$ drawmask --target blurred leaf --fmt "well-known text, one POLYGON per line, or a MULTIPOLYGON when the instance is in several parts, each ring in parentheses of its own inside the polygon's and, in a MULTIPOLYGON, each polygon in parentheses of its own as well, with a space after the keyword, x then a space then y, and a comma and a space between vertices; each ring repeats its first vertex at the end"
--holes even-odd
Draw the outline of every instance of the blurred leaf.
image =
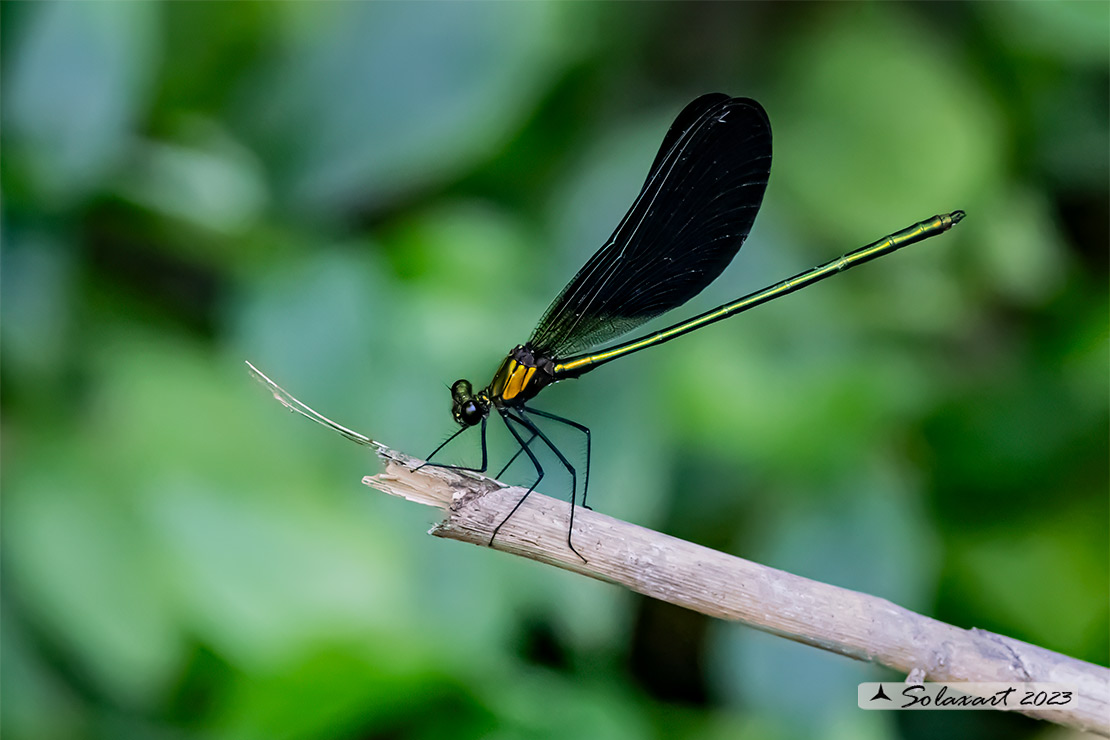
POLYGON ((984 3, 973 6, 976 12, 983 15, 992 31, 1009 45, 1027 53, 1042 55, 1062 61, 1087 64, 1104 71, 1110 60, 1110 7, 1105 3, 1080 0, 1064 0, 1050 3, 1039 2, 1019 3, 1010 8, 991 3, 984 3))
POLYGON ((254 224, 267 204, 266 186, 259 165, 247 150, 209 121, 192 121, 184 126, 183 143, 144 142, 135 148, 136 161, 123 178, 118 190, 123 197, 172 219, 181 219, 200 227, 224 234, 241 233, 254 224))
POLYGON ((301 211, 324 210, 364 203, 372 206, 410 190, 455 177, 466 165, 492 153, 535 103, 538 88, 563 65, 573 45, 572 36, 556 34, 562 10, 546 2, 514 4, 468 4, 351 3, 326 6, 286 5, 285 51, 278 63, 260 72, 258 81, 245 90, 237 115, 278 162, 282 201, 301 211))
POLYGON ((0 278, 0 292, 3 296, 4 321, 0 328, 3 357, 7 381, 29 395, 55 396, 57 384, 69 365, 73 351, 76 271, 75 256, 61 235, 33 230, 26 230, 6 224, 0 278))
POLYGON ((886 469, 877 467, 874 471, 856 473, 839 481, 826 481, 820 487, 779 506, 782 525, 773 527, 760 541, 761 561, 813 579, 885 598, 909 609, 918 610, 925 606, 937 578, 937 543, 930 531, 920 493, 904 473, 887 465, 886 469))
POLYGON ((709 670, 725 705, 737 708, 748 706, 756 708, 753 713, 773 717, 785 738, 883 738, 886 721, 878 712, 858 712, 853 700, 857 683, 875 679, 872 666, 735 624, 721 623, 714 626, 709 670), (805 697, 804 710, 798 706, 800 695, 805 697))
MULTIPOLYGON (((408 331, 400 339, 411 345, 414 335, 436 350, 422 357, 426 362, 445 355, 457 358, 458 366, 445 371, 463 373, 476 364, 484 365, 482 372, 491 374, 507 351, 524 340, 543 310, 545 297, 532 287, 544 277, 535 266, 546 253, 540 236, 509 214, 489 203, 444 200, 437 208, 415 212, 412 217, 393 226, 383 235, 385 250, 395 271, 407 280, 409 306, 404 316, 408 331)), ((485 384, 492 378, 474 377, 473 382, 485 384)), ((455 376, 443 376, 437 382, 453 382, 455 376)), ((405 350, 423 352, 427 349, 409 346, 405 350)))
MULTIPOLYGON (((380 553, 385 544, 381 538, 369 539, 364 529, 349 528, 343 532, 334 513, 321 506, 289 505, 266 507, 239 501, 234 494, 199 482, 180 481, 176 486, 166 485, 158 498, 148 504, 174 575, 172 582, 194 620, 194 629, 209 643, 238 664, 256 670, 302 652, 307 644, 348 634, 370 635, 390 630, 396 622, 389 615, 406 610, 405 590, 380 553)), ((270 495, 279 502, 283 492, 273 489, 270 495)), ((383 662, 394 661, 398 653, 382 656, 383 662)), ((401 647, 394 636, 392 646, 401 647)))
MULTIPOLYGON (((936 546, 913 490, 897 473, 878 471, 870 475, 850 478, 822 489, 792 505, 779 504, 780 514, 759 534, 761 552, 755 556, 760 562, 815 580, 885 598, 909 609, 923 609, 936 580, 936 546)), ((859 681, 873 680, 873 667, 734 625, 721 623, 712 629, 712 669, 726 698, 735 705, 745 702, 793 719, 791 724, 804 727, 815 736, 831 722, 849 722, 854 732, 877 732, 881 724, 854 724, 860 717, 848 695, 859 681), (803 715, 789 709, 797 703, 797 691, 804 691, 807 711, 803 715), (789 684, 791 692, 781 690, 789 684)))
POLYGON ((80 736, 84 717, 76 699, 56 677, 48 666, 34 650, 24 625, 17 624, 14 616, 6 609, 0 624, 0 682, 4 689, 4 701, 0 709, 0 731, 8 738, 35 738, 39 740, 57 740, 80 736))
MULTIPOLYGON (((817 482, 859 467, 861 451, 890 449, 900 441, 889 436, 930 401, 930 383, 925 369, 916 364, 911 352, 902 357, 888 346, 851 337, 854 330, 839 323, 835 336, 825 323, 789 324, 790 335, 778 337, 769 312, 750 319, 751 326, 734 325, 734 333, 720 340, 693 337, 684 350, 667 355, 671 389, 665 401, 689 441, 729 461, 738 459, 777 480, 817 482), (713 368, 713 383, 705 383, 705 368, 713 368)), ((817 316, 828 317, 826 305, 817 294, 796 301, 817 316)))
POLYGON ((978 531, 956 539, 953 556, 953 585, 966 608, 993 615, 989 624, 978 624, 1050 649, 1097 662, 1105 660, 1107 637, 1105 629, 1110 613, 1104 594, 1110 573, 1106 560, 1106 535, 1103 516, 1096 523, 1085 509, 1073 507, 1046 510, 1039 516, 1036 529, 1017 531, 1003 527, 991 532, 978 531))
POLYGON ((66 458, 6 485, 4 516, 6 524, 5 559, 29 607, 96 683, 123 705, 149 708, 169 687, 182 657, 183 646, 160 561, 150 558, 146 531, 117 494, 104 488, 106 480, 92 472, 98 467, 72 446, 66 458))
POLYGON ((518 670, 511 676, 503 676, 497 681, 490 683, 484 697, 501 721, 499 729, 487 737, 507 740, 530 738, 548 740, 567 738, 596 738, 600 740, 629 740, 651 736, 640 708, 618 684, 565 681, 559 676, 540 669, 518 670))
POLYGON ((1110 98, 1103 87, 1089 77, 1063 73, 1051 76, 1039 83, 1044 89, 1042 97, 1035 98, 1030 104, 1033 109, 1030 115, 1038 117, 1030 138, 1035 142, 1036 150, 1029 153, 1036 157, 1036 163, 1050 174, 1069 197, 1085 192, 1105 194, 1110 175, 1110 137, 1106 137, 1107 123, 1110 118, 1110 98))
MULTIPOLYGON (((357 736, 360 727, 389 727, 408 719, 408 724, 418 726, 433 719, 434 715, 427 709, 445 694, 442 678, 433 670, 434 662, 427 656, 419 661, 404 661, 404 657, 418 655, 413 646, 389 655, 376 654, 354 645, 334 644, 262 673, 236 685, 226 705, 210 723, 210 727, 217 735, 248 740, 299 740, 339 739, 357 736)), ((473 709, 461 703, 451 708, 460 721, 466 717, 460 710, 473 709)))
POLYGON ((46 197, 68 201, 86 194, 119 162, 145 106, 159 65, 158 22, 161 10, 157 4, 120 2, 80 3, 52 2, 36 4, 34 16, 28 21, 5 86, 4 105, 6 144, 28 159, 35 181, 46 197))
POLYGON ((1005 140, 999 111, 972 76, 961 74, 953 45, 935 33, 929 33, 900 5, 824 6, 822 12, 809 18, 808 31, 792 34, 783 80, 766 102, 776 135, 776 160, 769 187, 791 193, 809 220, 805 231, 852 244, 862 227, 866 233, 896 230, 904 221, 921 219, 961 207, 973 212, 981 191, 989 190, 998 179, 1005 140))
POLYGON ((229 311, 235 345, 245 356, 227 358, 237 364, 248 359, 313 406, 326 413, 342 404, 352 406, 356 419, 361 410, 373 408, 374 392, 368 392, 364 398, 349 399, 352 389, 362 388, 367 379, 381 378, 387 359, 372 351, 388 333, 384 331, 396 311, 395 288, 384 279, 367 243, 352 245, 321 245, 312 253, 294 255, 285 260, 271 260, 266 270, 251 273, 229 311))
POLYGON ((966 258, 982 264, 986 279, 994 283, 996 289, 1024 303, 1043 302, 1064 284, 1066 265, 1066 247, 1053 221, 1047 204, 1028 191, 1000 195, 998 202, 986 202, 973 220, 969 219, 967 233, 961 234, 967 242, 977 246, 966 258))

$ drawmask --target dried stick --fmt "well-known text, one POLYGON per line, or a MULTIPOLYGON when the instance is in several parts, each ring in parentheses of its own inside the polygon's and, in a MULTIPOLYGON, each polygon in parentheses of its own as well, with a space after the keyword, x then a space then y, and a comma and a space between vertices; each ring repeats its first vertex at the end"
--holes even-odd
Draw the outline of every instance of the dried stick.
POLYGON ((429 533, 507 552, 595 578, 714 617, 735 621, 770 633, 856 659, 878 663, 921 680, 977 682, 1050 682, 1074 686, 1080 700, 1060 709, 1028 712, 1029 716, 1110 737, 1110 669, 979 629, 965 630, 904 609, 884 599, 808 579, 713 550, 581 508, 575 510, 574 545, 588 561, 584 562, 566 547, 568 504, 536 493, 502 526, 491 546, 492 532, 525 492, 478 474, 431 467, 416 470, 420 462, 332 422, 299 402, 251 366, 253 371, 283 405, 375 450, 386 466, 385 473, 364 478, 363 483, 388 494, 445 510, 444 518, 429 533))

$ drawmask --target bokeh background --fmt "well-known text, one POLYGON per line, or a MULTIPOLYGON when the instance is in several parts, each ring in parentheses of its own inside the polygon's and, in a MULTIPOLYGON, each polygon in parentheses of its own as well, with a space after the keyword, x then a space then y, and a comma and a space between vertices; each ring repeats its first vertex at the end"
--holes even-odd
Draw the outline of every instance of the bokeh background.
MULTIPOLYGON (((855 683, 899 676, 484 549, 425 537, 433 512, 373 493, 358 481, 378 468, 369 452, 282 410, 244 371, 248 358, 317 410, 406 452, 425 455, 452 430, 446 385, 463 376, 482 384, 624 214, 672 117, 694 96, 714 89, 761 100, 775 129, 775 162, 762 214, 733 267, 675 319, 743 294, 936 213, 963 207, 970 216, 953 232, 728 322, 546 391, 538 405, 590 425, 596 437, 591 501, 600 511, 822 581, 868 592, 961 627, 978 626, 1104 665, 1108 662, 1108 241, 1110 6, 1099 2, 1003 4, 105 3, 2 4, 3 359, 2 729, 5 738, 1062 738, 1066 732, 1024 717, 986 713, 874 713, 855 709, 855 683)), ((450 449, 457 460, 477 459, 473 436, 450 449)), ((552 465, 544 490, 561 496, 567 483, 552 465)), ((493 433, 494 458, 508 450, 503 429, 493 433)))

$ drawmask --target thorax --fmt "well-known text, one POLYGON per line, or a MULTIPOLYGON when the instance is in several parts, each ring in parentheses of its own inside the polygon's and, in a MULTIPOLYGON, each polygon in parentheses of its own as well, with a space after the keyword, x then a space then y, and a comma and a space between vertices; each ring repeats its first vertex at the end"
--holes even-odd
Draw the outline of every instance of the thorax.
POLYGON ((511 351, 501 364, 485 392, 496 406, 503 407, 519 406, 536 396, 542 389, 556 380, 553 372, 555 363, 550 358, 535 352, 526 345, 519 345, 511 351))

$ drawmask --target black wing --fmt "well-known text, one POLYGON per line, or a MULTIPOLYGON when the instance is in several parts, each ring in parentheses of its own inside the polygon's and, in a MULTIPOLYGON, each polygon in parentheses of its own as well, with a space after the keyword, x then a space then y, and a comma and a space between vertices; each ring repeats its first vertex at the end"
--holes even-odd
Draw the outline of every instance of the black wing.
POLYGON ((697 98, 680 113, 666 135, 641 192, 611 237, 591 258, 551 304, 528 342, 533 349, 550 357, 563 358, 602 344, 691 299, 718 277, 734 257, 750 231, 764 195, 771 162, 771 130, 765 111, 756 101, 716 93, 697 98))

